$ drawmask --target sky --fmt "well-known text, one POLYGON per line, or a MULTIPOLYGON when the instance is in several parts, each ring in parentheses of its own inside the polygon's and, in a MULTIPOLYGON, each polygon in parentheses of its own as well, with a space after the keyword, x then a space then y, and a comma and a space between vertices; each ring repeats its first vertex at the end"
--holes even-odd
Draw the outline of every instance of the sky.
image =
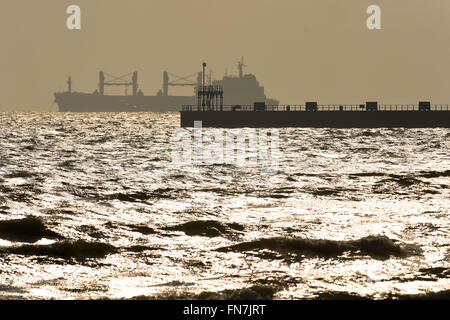
MULTIPOLYGON (((237 74, 237 62, 243 55, 246 63, 245 73, 254 73, 266 90, 267 96, 280 100, 282 104, 300 104, 307 100, 318 101, 322 104, 356 104, 371 100, 389 104, 416 103, 420 100, 429 100, 438 104, 450 104, 450 1, 444 0, 224 0, 0 0, 0 111, 44 111, 55 110, 53 92, 66 90, 67 76, 72 75, 74 91, 93 92, 97 86, 99 70, 118 75, 139 71, 139 85, 146 95, 154 95, 162 86, 162 72, 166 71, 182 76, 200 71, 202 62, 206 61, 215 78, 221 78, 227 69, 228 74, 237 74), (82 14, 81 30, 68 30, 66 26, 66 8, 73 4, 80 6, 82 14), (374 4, 381 6, 381 30, 368 30, 366 26, 367 7, 374 4)), ((180 89, 172 89, 173 95, 186 93, 180 89)))

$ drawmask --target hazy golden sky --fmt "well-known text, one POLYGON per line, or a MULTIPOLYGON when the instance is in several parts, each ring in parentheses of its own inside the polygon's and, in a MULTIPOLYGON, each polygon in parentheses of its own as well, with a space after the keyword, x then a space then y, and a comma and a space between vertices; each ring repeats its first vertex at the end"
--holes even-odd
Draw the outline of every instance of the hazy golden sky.
POLYGON ((99 70, 119 75, 135 70, 139 71, 139 83, 145 94, 155 94, 161 88, 163 70, 183 76, 199 71, 204 60, 213 71, 215 78, 220 78, 228 67, 228 73, 236 73, 237 60, 243 55, 248 66, 244 71, 255 74, 265 87, 267 95, 279 99, 282 103, 293 104, 313 99, 325 103, 357 103, 368 100, 377 100, 383 103, 414 103, 421 99, 429 99, 436 103, 450 103, 450 0, 178 0, 0 0, 0 110, 48 110, 53 102, 53 92, 66 89, 66 77, 72 74, 74 90, 91 92, 96 88, 99 70), (69 31, 66 27, 66 7, 72 4, 80 5, 82 10, 82 31, 69 31), (382 9, 382 30, 369 31, 366 27, 366 7, 377 3, 382 9))

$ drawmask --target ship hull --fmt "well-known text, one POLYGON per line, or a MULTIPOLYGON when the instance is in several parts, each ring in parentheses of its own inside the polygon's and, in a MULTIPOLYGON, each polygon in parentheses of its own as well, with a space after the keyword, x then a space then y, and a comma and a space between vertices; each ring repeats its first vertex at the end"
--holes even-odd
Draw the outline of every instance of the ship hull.
POLYGON ((350 111, 338 112, 340 111, 319 111, 315 112, 297 111, 264 111, 260 112, 248 111, 207 111, 203 112, 193 111, 181 111, 181 127, 194 127, 194 121, 202 121, 202 127, 234 128, 251 127, 265 127, 270 128, 293 127, 302 127, 321 128, 325 127, 336 128, 394 128, 398 127, 411 128, 450 128, 450 111, 430 111, 426 112, 412 111, 384 111, 372 112, 350 111))
POLYGON ((112 96, 78 93, 55 93, 55 101, 58 105, 59 112, 172 112, 179 111, 181 105, 192 105, 197 103, 197 98, 194 96, 112 96))

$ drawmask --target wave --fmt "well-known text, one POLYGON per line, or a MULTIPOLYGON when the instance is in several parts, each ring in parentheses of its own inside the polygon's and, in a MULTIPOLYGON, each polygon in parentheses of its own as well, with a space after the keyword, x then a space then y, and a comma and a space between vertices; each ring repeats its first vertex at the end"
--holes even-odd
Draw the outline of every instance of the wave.
POLYGON ((151 195, 144 192, 137 192, 135 193, 118 193, 107 195, 106 199, 111 200, 119 200, 123 202, 135 202, 146 201, 152 198, 152 196, 151 195))
POLYGON ((291 175, 296 176, 313 177, 325 178, 329 178, 333 176, 331 174, 323 173, 314 173, 298 172, 299 173, 294 173, 291 175))
POLYGON ((268 238, 245 242, 230 246, 216 249, 221 252, 236 252, 259 251, 269 250, 276 254, 269 254, 265 253, 260 257, 272 259, 278 259, 286 254, 290 254, 310 256, 319 256, 329 258, 337 257, 347 252, 353 255, 363 254, 368 255, 374 258, 387 258, 391 256, 402 257, 408 255, 407 249, 395 243, 395 241, 385 236, 370 236, 355 240, 342 241, 334 240, 310 239, 284 238, 268 238))
POLYGON ((359 132, 354 136, 371 137, 376 137, 384 135, 378 130, 365 130, 360 132, 359 132))
POLYGON ((146 251, 163 250, 163 249, 159 247, 155 247, 140 245, 133 245, 135 246, 131 246, 124 249, 129 252, 140 253, 146 251))
MULTIPOLYGON (((450 300, 450 290, 441 290, 443 291, 431 292, 432 291, 416 294, 386 293, 381 299, 388 300, 450 300)), ((347 292, 339 291, 323 291, 325 292, 320 292, 315 295, 311 300, 372 300, 375 298, 371 296, 363 296, 356 293, 347 292)))
POLYGON ((410 189, 414 187, 414 190, 419 191, 418 187, 419 188, 423 188, 430 185, 430 183, 418 179, 412 175, 397 175, 391 174, 388 178, 382 179, 374 183, 372 187, 374 193, 379 193, 383 194, 386 193, 405 194, 410 194, 412 190, 410 189))
POLYGON ((402 294, 392 293, 387 296, 386 299, 397 300, 450 300, 450 290, 441 290, 443 291, 432 292, 428 292, 417 294, 402 294))
POLYGON ((397 194, 405 196, 412 195, 422 194, 423 195, 433 195, 442 193, 438 189, 446 189, 447 185, 443 184, 434 186, 429 182, 418 179, 412 175, 404 176, 390 175, 391 178, 382 179, 374 183, 372 187, 373 193, 378 194, 397 194))
POLYGON ((355 173, 349 174, 349 177, 374 177, 385 176, 385 174, 380 172, 364 172, 360 173, 355 173))
POLYGON ((421 171, 419 174, 420 177, 427 178, 447 177, 450 177, 450 170, 447 170, 443 171, 421 171))
POLYGON ((281 288, 274 286, 269 286, 255 285, 247 288, 231 289, 215 292, 205 291, 197 294, 186 292, 174 292, 170 291, 154 296, 137 296, 130 299, 133 300, 273 300, 275 295, 281 288))
POLYGON ((152 199, 177 199, 184 196, 177 193, 182 193, 186 191, 182 189, 164 188, 160 188, 152 191, 145 191, 126 193, 118 193, 110 194, 105 196, 106 200, 119 200, 125 202, 135 202, 146 201, 152 199))
POLYGON ((371 298, 369 297, 362 296, 355 293, 340 291, 323 291, 325 292, 320 292, 316 293, 314 297, 311 298, 311 300, 363 300, 371 300, 371 298))
POLYGON ((450 268, 448 267, 435 267, 431 268, 423 268, 419 269, 419 271, 422 275, 431 277, 442 278, 450 278, 450 268))
POLYGON ((113 140, 113 137, 105 135, 104 136, 100 136, 97 138, 91 139, 86 141, 85 144, 90 145, 100 144, 108 142, 113 140))
POLYGON ((428 184, 427 183, 419 179, 418 179, 412 175, 400 175, 390 174, 388 179, 381 180, 377 183, 392 182, 396 183, 399 185, 403 187, 408 187, 413 185, 426 184, 428 184))
POLYGON ((61 168, 68 168, 70 169, 75 167, 75 164, 78 162, 75 160, 65 160, 65 161, 58 163, 57 166, 61 168))
POLYGON ((143 225, 127 225, 127 227, 131 229, 131 231, 140 233, 144 235, 147 235, 156 234, 159 232, 147 226, 143 225))
MULTIPOLYGON (((276 294, 284 287, 276 286, 255 285, 247 288, 234 289, 215 292, 205 291, 197 294, 186 292, 178 292, 168 291, 155 296, 137 296, 130 299, 133 300, 273 300, 276 294)), ((412 294, 388 293, 381 299, 388 300, 450 300, 450 290, 441 290, 443 291, 431 292, 431 291, 418 294, 412 294)), ((308 299, 312 300, 373 300, 375 297, 361 295, 352 292, 338 291, 325 291, 321 292, 317 292, 314 296, 308 299)))
POLYGON ((25 171, 17 171, 5 175, 4 177, 7 178, 11 178, 9 179, 16 178, 32 178, 37 176, 37 174, 31 172, 25 171))
POLYGON ((93 238, 99 239, 103 239, 107 238, 107 235, 96 227, 91 225, 82 225, 76 228, 78 232, 80 232, 88 235, 93 238))
POLYGON ((294 193, 296 189, 292 187, 288 187, 268 189, 256 189, 240 188, 236 187, 228 189, 214 187, 208 188, 194 189, 193 192, 202 192, 215 193, 222 196, 233 196, 238 195, 255 196, 259 198, 272 198, 276 199, 289 198, 289 194, 294 193))
POLYGON ((237 223, 222 223, 218 221, 210 220, 199 220, 197 221, 193 221, 173 226, 165 227, 164 230, 175 231, 181 231, 190 236, 220 237, 221 236, 233 234, 233 233, 243 231, 245 227, 237 223))
MULTIPOLYGON (((13 192, 13 191, 14 190, 9 187, 4 185, 0 185, 0 192, 4 194, 7 194, 13 192)), ((2 181, 1 179, 0 181, 2 181)))
POLYGON ((76 241, 64 241, 46 245, 24 245, 12 247, 8 247, 0 248, 0 253, 24 255, 27 256, 46 256, 67 259, 73 258, 77 259, 98 258, 103 258, 110 254, 118 252, 118 249, 112 245, 98 242, 89 242, 82 240, 78 240, 76 241))
MULTIPOLYGON (((417 178, 433 178, 446 177, 450 177, 450 170, 440 171, 436 171, 433 170, 429 171, 421 171, 417 173, 410 173, 402 175, 393 174, 389 174, 387 179, 384 179, 377 182, 378 183, 394 182, 403 187, 408 187, 412 185, 425 184, 430 184, 427 182, 421 180, 417 178)), ((377 175, 368 173, 370 174, 365 175, 359 174, 352 174, 348 176, 382 176, 385 174, 377 174, 377 175)))
POLYGON ((78 215, 79 213, 72 210, 66 209, 55 208, 52 208, 48 209, 44 209, 40 211, 48 215, 78 215))
POLYGON ((353 149, 355 153, 361 153, 363 154, 374 153, 378 151, 379 151, 379 149, 374 147, 361 147, 353 149))
POLYGON ((5 240, 12 241, 32 243, 37 241, 43 238, 52 239, 63 239, 65 238, 55 232, 48 229, 40 218, 30 216, 22 219, 8 220, 0 221, 0 238, 5 240))
POLYGON ((344 193, 354 193, 359 191, 355 189, 351 189, 339 187, 332 188, 320 187, 312 190, 308 189, 304 191, 306 191, 315 196, 338 196, 344 193))

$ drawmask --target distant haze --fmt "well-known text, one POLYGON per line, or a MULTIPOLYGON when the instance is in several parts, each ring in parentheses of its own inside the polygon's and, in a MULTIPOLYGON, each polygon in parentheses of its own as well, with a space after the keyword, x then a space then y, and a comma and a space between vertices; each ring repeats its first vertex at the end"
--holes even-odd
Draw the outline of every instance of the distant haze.
MULTIPOLYGON (((161 88, 163 70, 183 76, 200 71, 202 62, 206 61, 215 78, 221 78, 227 68, 229 74, 237 74, 237 61, 244 55, 246 64, 245 73, 253 73, 265 88, 268 97, 276 98, 285 104, 301 103, 307 100, 317 100, 321 103, 356 103, 375 99, 383 103, 415 103, 421 99, 429 99, 436 103, 450 103, 450 2, 446 0, 370 0, 166 0, 1 0, 0 5, 0 110, 49 110, 53 102, 53 92, 66 90, 67 75, 73 76, 73 91, 93 92, 97 86, 99 70, 119 75, 139 70, 139 85, 146 95, 154 95, 161 88), (82 10, 82 31, 71 31, 66 29, 66 7, 72 4, 78 4, 82 10), (377 3, 382 9, 382 30, 369 31, 366 27, 366 7, 377 3)), ((171 94, 186 92, 171 88, 171 94)))

